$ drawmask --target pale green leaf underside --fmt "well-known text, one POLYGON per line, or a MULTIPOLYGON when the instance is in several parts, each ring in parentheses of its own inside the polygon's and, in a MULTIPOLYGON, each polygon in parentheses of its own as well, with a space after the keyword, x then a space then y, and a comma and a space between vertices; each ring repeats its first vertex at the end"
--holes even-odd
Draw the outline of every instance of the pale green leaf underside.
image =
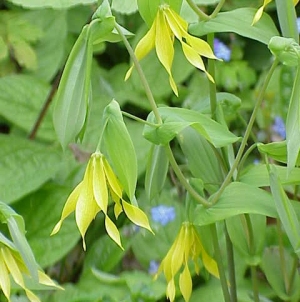
POLYGON ((19 5, 26 8, 46 8, 62 9, 71 7, 77 5, 85 5, 92 4, 98 2, 95 0, 10 0, 8 1, 16 5, 19 5))

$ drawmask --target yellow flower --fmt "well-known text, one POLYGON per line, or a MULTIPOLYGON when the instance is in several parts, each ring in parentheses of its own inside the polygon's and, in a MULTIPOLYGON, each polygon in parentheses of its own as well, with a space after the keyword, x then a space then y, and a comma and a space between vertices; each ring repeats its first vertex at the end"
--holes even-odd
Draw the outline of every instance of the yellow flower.
POLYGON ((161 263, 156 276, 162 272, 163 272, 168 283, 166 293, 171 302, 175 300, 175 283, 174 278, 182 266, 183 265, 184 267, 179 277, 179 287, 185 301, 189 301, 192 291, 192 280, 188 265, 189 257, 194 262, 196 273, 199 274, 199 268, 197 262, 201 255, 203 264, 209 273, 219 278, 219 272, 215 260, 208 255, 202 244, 199 235, 192 223, 186 222, 183 223, 178 235, 167 254, 161 263))
POLYGON ((88 163, 83 180, 81 181, 69 196, 63 209, 60 221, 56 225, 52 231, 51 235, 55 234, 60 230, 63 220, 75 210, 75 219, 79 230, 83 240, 83 248, 86 249, 84 237, 88 227, 97 214, 101 211, 103 211, 105 218, 105 227, 109 236, 122 248, 120 234, 116 226, 107 214, 109 192, 114 203, 114 213, 116 218, 118 218, 119 214, 124 211, 128 218, 134 223, 151 231, 148 219, 143 211, 127 202, 122 197, 122 189, 120 184, 108 162, 104 156, 100 153, 96 151, 91 157, 88 163))
MULTIPOLYGON (((253 25, 259 21, 262 15, 265 8, 272 0, 264 0, 263 4, 257 11, 253 19, 252 24, 253 25)), ((299 1, 300 0, 298 0, 293 0, 295 6, 299 1)))
MULTIPOLYGON (((171 71, 174 55, 174 50, 173 46, 175 37, 180 41, 184 54, 189 62, 197 68, 205 72, 210 80, 214 83, 214 81, 210 74, 206 71, 205 66, 201 57, 202 56, 213 59, 217 59, 208 43, 200 39, 190 35, 187 31, 188 29, 188 23, 183 19, 166 4, 159 6, 158 12, 150 29, 137 45, 135 50, 135 54, 138 60, 140 60, 146 56, 153 48, 156 48, 156 52, 159 60, 166 70, 169 75, 169 79, 170 85, 174 93, 178 96, 178 91, 171 71)), ((129 78, 133 69, 133 65, 128 71, 125 77, 125 81, 129 78)))
MULTIPOLYGON (((26 266, 19 253, 11 247, 0 242, 0 288, 7 299, 11 302, 10 297, 11 284, 10 277, 14 280, 14 282, 22 288, 25 292, 28 298, 32 302, 39 302, 40 300, 32 291, 27 288, 25 284, 23 275, 28 275, 26 276, 31 277, 26 266)), ((39 270, 38 275, 39 283, 44 285, 56 287, 62 289, 62 288, 58 286, 43 272, 39 270)))

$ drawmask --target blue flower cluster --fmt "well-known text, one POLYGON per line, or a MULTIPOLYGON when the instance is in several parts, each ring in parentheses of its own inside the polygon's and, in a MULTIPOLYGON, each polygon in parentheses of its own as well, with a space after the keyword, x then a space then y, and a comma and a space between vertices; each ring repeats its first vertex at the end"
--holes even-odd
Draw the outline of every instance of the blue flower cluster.
POLYGON ((159 206, 153 207, 151 210, 151 212, 152 220, 159 223, 163 226, 167 225, 167 224, 175 219, 176 215, 175 208, 170 206, 160 205, 159 206))
POLYGON ((159 266, 159 263, 155 260, 151 260, 149 264, 148 273, 152 275, 156 274, 158 270, 159 266))
POLYGON ((286 138, 286 131, 285 124, 283 120, 280 116, 276 116, 274 120, 274 122, 272 126, 272 130, 277 134, 284 139, 286 138))
POLYGON ((217 58, 222 59, 227 62, 228 61, 230 61, 231 57, 231 52, 230 48, 223 43, 223 42, 216 38, 214 40, 214 52, 217 58))

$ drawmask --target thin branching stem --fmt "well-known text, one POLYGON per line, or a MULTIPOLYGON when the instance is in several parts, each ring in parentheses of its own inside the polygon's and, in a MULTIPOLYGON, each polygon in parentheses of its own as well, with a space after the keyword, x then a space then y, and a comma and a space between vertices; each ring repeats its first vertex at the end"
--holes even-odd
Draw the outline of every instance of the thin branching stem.
POLYGON ((213 12, 209 17, 211 18, 215 18, 222 8, 225 3, 225 0, 221 0, 216 7, 213 12))
POLYGON ((192 0, 187 0, 187 2, 191 8, 198 16, 200 20, 209 20, 210 18, 207 14, 202 11, 192 0))
POLYGON ((248 141, 248 139, 251 133, 252 128, 257 116, 257 114, 259 110, 264 97, 266 89, 276 68, 278 64, 278 60, 274 60, 274 61, 266 77, 257 100, 253 111, 251 116, 243 138, 241 144, 234 162, 232 166, 223 183, 218 191, 213 197, 212 202, 211 200, 212 205, 216 203, 219 199, 223 192, 227 186, 231 181, 233 175, 239 164, 248 141))

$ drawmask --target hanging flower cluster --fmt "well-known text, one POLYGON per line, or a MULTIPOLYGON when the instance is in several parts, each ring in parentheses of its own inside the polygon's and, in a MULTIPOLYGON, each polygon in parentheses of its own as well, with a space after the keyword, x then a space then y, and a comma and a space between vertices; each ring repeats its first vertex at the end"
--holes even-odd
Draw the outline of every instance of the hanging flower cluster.
MULTIPOLYGON (((0 289, 3 293, 9 302, 10 301, 11 289, 11 277, 14 282, 24 290, 30 302, 40 302, 40 300, 32 291, 28 289, 25 283, 24 278, 25 274, 29 278, 31 278, 30 274, 20 254, 14 247, 12 243, 7 245, 2 242, 0 244, 0 289)), ((46 274, 39 270, 38 271, 38 282, 41 284, 58 288, 63 289, 56 285, 46 274)))
MULTIPOLYGON (((213 78, 211 76, 206 70, 205 66, 201 57, 202 56, 212 59, 217 59, 208 43, 196 37, 192 36, 188 33, 188 23, 183 19, 173 10, 166 3, 158 7, 157 14, 150 29, 137 45, 135 50, 135 54, 138 60, 140 60, 146 56, 153 48, 156 48, 156 53, 159 60, 166 70, 169 75, 169 83, 174 93, 178 96, 178 90, 173 77, 171 69, 174 56, 174 37, 176 37, 180 42, 185 56, 189 62, 197 68, 205 72, 210 80, 214 82, 213 78)), ((133 69, 133 65, 128 71, 125 77, 125 80, 129 78, 133 69)))
POLYGON ((164 273, 167 281, 167 287, 166 294, 170 301, 174 301, 176 291, 174 278, 182 266, 183 264, 184 268, 179 277, 179 287, 185 301, 189 301, 192 291, 192 279, 188 264, 190 259, 194 262, 196 273, 199 274, 198 258, 201 256, 203 264, 209 273, 218 278, 219 278, 219 274, 217 264, 214 259, 209 256, 202 245, 199 235, 193 224, 188 222, 184 222, 173 244, 165 257, 161 263, 156 276, 162 272, 164 273))
POLYGON ((63 220, 75 210, 75 219, 79 230, 83 240, 83 248, 86 249, 85 239, 84 239, 87 229, 92 221, 99 212, 103 211, 105 218, 105 227, 109 236, 122 248, 119 230, 110 218, 107 212, 109 200, 109 193, 114 204, 114 212, 116 219, 117 219, 121 212, 125 212, 128 218, 135 224, 147 229, 152 232, 146 214, 139 208, 125 201, 122 197, 122 189, 121 185, 104 155, 99 152, 96 152, 92 154, 87 166, 83 180, 80 182, 70 195, 66 202, 62 212, 61 218, 52 231, 51 235, 55 234, 60 230, 63 220))

